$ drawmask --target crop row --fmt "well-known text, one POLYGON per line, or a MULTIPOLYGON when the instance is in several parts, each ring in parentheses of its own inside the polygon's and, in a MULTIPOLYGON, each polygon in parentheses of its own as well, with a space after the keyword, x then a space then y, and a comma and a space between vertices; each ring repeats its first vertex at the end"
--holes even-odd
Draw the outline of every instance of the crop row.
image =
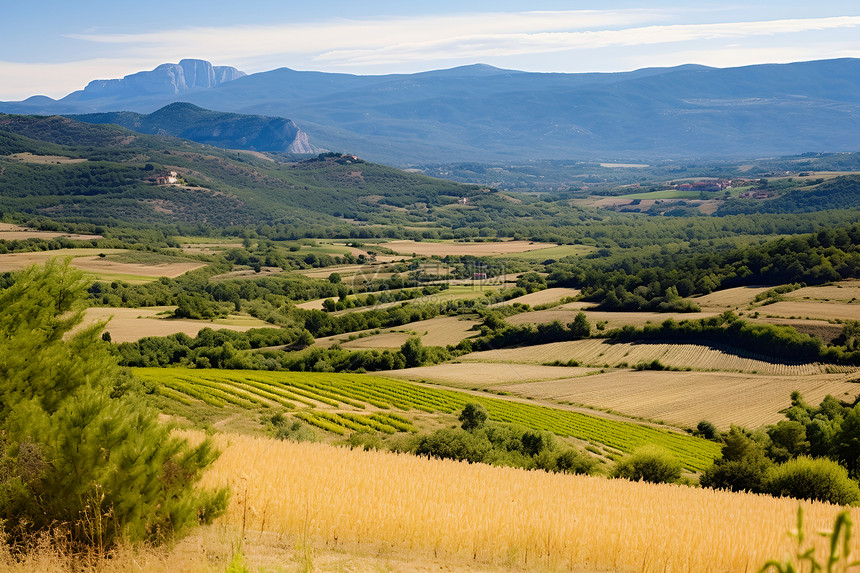
POLYGON ((506 400, 367 375, 321 373, 170 369, 135 369, 138 376, 154 383, 167 398, 197 399, 218 408, 230 404, 245 408, 258 408, 276 404, 290 408, 300 405, 313 408, 297 412, 296 416, 317 427, 343 436, 347 430, 369 428, 388 433, 415 430, 409 420, 392 412, 394 410, 454 414, 471 401, 485 405, 491 420, 520 425, 607 446, 628 453, 646 444, 658 444, 673 452, 687 469, 704 470, 719 453, 718 444, 682 434, 641 424, 598 417, 574 411, 506 400), (365 414, 320 411, 332 408, 365 410, 368 406, 381 411, 365 414))

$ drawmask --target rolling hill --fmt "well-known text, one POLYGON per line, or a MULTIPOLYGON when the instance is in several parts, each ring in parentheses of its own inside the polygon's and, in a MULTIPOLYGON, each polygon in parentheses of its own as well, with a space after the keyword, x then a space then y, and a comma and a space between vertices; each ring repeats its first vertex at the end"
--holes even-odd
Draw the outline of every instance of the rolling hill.
POLYGON ((149 134, 170 135, 217 147, 258 151, 282 152, 298 154, 312 154, 321 151, 309 144, 307 136, 294 122, 283 118, 210 111, 188 103, 177 102, 166 106, 150 114, 141 114, 130 112, 96 113, 69 116, 73 119, 93 124, 114 124, 141 133, 149 134))
POLYGON ((60 220, 110 223, 169 224, 183 223, 216 226, 263 224, 301 225, 304 230, 337 225, 358 229, 367 224, 401 224, 434 218, 434 210, 442 215, 463 196, 491 198, 489 190, 433 178, 367 162, 355 156, 330 153, 300 162, 282 163, 258 154, 226 150, 172 137, 139 134, 114 125, 94 125, 59 116, 0 115, 0 212, 52 217, 60 220), (421 217, 409 213, 416 208, 421 209, 421 217))

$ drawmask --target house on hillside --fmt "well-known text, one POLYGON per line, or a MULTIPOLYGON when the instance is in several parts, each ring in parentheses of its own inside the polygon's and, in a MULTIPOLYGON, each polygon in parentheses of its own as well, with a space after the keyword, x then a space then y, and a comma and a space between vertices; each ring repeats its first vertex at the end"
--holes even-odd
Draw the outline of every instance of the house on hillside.
POLYGON ((166 175, 157 176, 153 179, 156 185, 173 185, 178 183, 178 173, 175 171, 171 171, 166 175))

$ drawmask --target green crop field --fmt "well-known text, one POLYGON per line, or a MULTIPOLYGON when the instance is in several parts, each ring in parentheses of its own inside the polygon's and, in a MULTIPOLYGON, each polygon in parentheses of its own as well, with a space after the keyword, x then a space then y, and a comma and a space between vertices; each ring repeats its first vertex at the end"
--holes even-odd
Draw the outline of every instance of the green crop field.
POLYGON ((640 424, 601 418, 577 412, 429 387, 408 382, 360 374, 307 373, 228 370, 209 370, 141 368, 133 370, 137 376, 152 383, 159 395, 188 404, 197 401, 219 408, 231 405, 250 410, 272 407, 295 409, 297 417, 319 428, 340 435, 363 429, 371 429, 388 433, 415 430, 413 423, 399 412, 416 411, 453 414, 470 402, 478 402, 485 406, 492 420, 524 426, 611 447, 628 453, 646 444, 658 444, 673 452, 687 469, 697 471, 705 470, 719 453, 719 446, 713 442, 640 424))
MULTIPOLYGON (((640 193, 635 193, 619 196, 619 198, 626 199, 658 200, 661 199, 702 199, 703 193, 699 191, 685 191, 673 189, 640 193)), ((717 193, 705 192, 704 197, 709 199, 716 197, 717 193)))

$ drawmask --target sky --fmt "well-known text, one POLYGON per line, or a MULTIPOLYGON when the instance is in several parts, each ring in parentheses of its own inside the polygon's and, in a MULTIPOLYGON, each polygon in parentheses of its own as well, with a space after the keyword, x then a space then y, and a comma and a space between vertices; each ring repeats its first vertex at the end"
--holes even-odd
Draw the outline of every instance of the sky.
POLYGON ((84 87, 90 80, 116 78, 185 58, 199 58, 252 73, 280 68, 361 74, 409 73, 480 63, 502 68, 541 72, 610 72, 693 63, 722 67, 860 56, 860 2, 773 0, 751 2, 643 1, 572 2, 532 0, 461 1, 435 0, 428 2, 329 0, 322 2, 272 0, 223 2, 219 0, 151 0, 128 3, 116 0, 42 1, 3 2, 0 19, 0 101, 20 100, 36 94, 58 98, 84 87))

